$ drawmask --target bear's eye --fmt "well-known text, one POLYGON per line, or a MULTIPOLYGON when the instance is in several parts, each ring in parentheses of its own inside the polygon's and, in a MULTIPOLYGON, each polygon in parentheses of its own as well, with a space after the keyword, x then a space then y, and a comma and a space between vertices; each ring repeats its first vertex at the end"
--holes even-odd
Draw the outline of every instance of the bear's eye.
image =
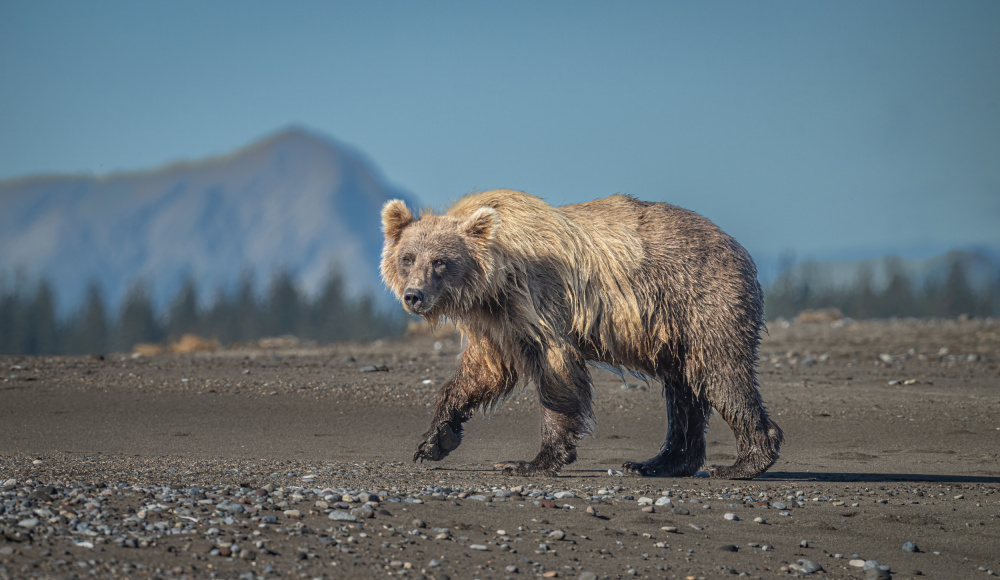
POLYGON ((407 267, 412 266, 413 262, 413 258, 409 256, 404 256, 401 261, 402 265, 407 267))

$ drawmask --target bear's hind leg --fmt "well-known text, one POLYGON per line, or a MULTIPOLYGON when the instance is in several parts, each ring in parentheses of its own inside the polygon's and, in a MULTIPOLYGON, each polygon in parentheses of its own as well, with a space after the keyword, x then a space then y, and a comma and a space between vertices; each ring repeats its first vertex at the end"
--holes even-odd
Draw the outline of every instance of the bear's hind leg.
POLYGON ((725 397, 713 397, 713 404, 732 430, 737 440, 737 458, 733 466, 712 466, 707 468, 712 477, 731 479, 753 479, 768 469, 777 461, 783 437, 782 431, 769 417, 759 393, 755 379, 751 379, 744 389, 727 389, 725 397))
POLYGON ((590 376, 581 358, 572 352, 553 350, 548 353, 547 367, 542 370, 537 381, 540 401, 542 409, 541 448, 537 456, 529 462, 521 461, 511 461, 495 464, 507 474, 519 475, 556 474, 564 465, 574 462, 577 457, 577 441, 589 432, 589 421, 592 411, 592 386, 590 376))
POLYGON ((705 434, 712 408, 705 396, 697 396, 690 387, 683 383, 663 378, 668 420, 666 439, 658 455, 644 462, 626 462, 622 468, 625 472, 641 476, 682 477, 695 475, 704 463, 706 450, 705 434))

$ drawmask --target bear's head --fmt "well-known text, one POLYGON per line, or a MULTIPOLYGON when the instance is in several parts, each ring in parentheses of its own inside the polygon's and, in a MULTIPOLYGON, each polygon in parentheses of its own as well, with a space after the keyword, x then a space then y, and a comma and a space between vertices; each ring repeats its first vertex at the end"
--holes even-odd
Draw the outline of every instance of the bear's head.
POLYGON ((492 271, 490 249, 500 222, 497 211, 490 207, 480 207, 460 215, 423 213, 417 219, 401 200, 391 200, 382 209, 382 220, 385 239, 381 262, 381 271, 384 282, 398 296, 406 310, 430 320, 457 315, 480 294, 492 271))

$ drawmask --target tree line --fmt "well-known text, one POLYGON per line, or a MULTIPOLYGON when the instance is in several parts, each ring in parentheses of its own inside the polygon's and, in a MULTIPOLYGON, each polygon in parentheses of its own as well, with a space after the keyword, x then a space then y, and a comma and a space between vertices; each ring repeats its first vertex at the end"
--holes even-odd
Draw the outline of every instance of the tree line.
POLYGON ((290 335, 323 343, 352 340, 364 341, 402 335, 407 322, 401 314, 380 310, 371 295, 352 296, 346 290, 343 277, 336 271, 331 272, 319 292, 311 298, 299 289, 290 273, 283 271, 275 275, 263 295, 258 297, 252 273, 245 274, 231 292, 220 291, 210 306, 204 307, 193 279, 186 279, 164 314, 156 311, 146 283, 134 282, 116 309, 105 302, 101 287, 95 283, 90 284, 82 304, 71 316, 57 317, 55 289, 47 279, 28 285, 22 280, 13 285, 0 284, 0 354, 93 354, 130 351, 136 344, 171 342, 190 332, 226 345, 251 341, 261 338, 290 335))
POLYGON ((805 263, 793 270, 792 258, 786 257, 782 268, 783 272, 765 292, 766 315, 769 320, 780 318, 793 318, 804 310, 836 308, 844 315, 855 319, 902 317, 954 317, 964 315, 988 317, 1000 314, 1000 272, 996 272, 988 286, 976 288, 970 283, 965 261, 957 254, 951 256, 945 277, 929 277, 918 284, 906 272, 901 259, 897 257, 884 258, 883 266, 888 281, 878 289, 874 283, 874 273, 870 264, 862 264, 852 285, 838 286, 829 283, 831 276, 822 263, 805 263))

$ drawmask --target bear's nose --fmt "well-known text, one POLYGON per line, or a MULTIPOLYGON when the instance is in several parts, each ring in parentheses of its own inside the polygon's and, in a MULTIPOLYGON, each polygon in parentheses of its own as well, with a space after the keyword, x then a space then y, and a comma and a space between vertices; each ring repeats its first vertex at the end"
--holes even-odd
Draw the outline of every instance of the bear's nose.
POLYGON ((414 288, 410 288, 405 291, 403 297, 404 302, 412 309, 417 307, 424 301, 424 295, 422 291, 414 288))

